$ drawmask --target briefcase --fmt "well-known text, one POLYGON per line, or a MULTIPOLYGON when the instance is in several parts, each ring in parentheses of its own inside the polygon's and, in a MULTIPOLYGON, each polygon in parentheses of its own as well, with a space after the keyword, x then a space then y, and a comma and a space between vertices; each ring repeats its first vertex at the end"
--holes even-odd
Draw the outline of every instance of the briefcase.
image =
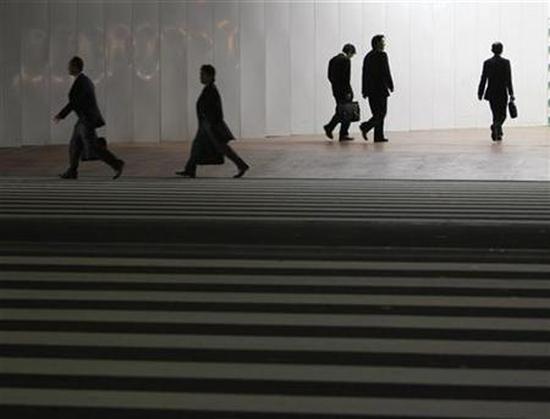
POLYGON ((99 137, 95 139, 94 146, 87 142, 84 143, 84 145, 81 156, 81 161, 94 161, 99 160, 99 156, 97 154, 96 150, 103 150, 107 149, 107 140, 103 137, 99 137))
POLYGON ((351 122, 356 122, 360 121, 360 108, 358 102, 350 102, 346 103, 338 104, 337 111, 340 117, 345 120, 351 122))
POLYGON ((518 114, 517 108, 515 102, 513 101, 509 101, 508 108, 510 117, 513 119, 517 118, 518 114))

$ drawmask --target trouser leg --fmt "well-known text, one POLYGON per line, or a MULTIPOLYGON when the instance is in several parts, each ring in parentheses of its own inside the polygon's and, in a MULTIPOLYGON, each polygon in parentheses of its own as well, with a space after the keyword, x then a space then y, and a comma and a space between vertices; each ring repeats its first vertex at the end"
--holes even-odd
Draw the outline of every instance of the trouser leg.
POLYGON ((387 97, 381 97, 379 98, 369 98, 369 104, 373 113, 372 124, 374 127, 374 140, 384 140, 384 122, 387 111, 387 97))
POLYGON ((213 138, 213 143, 215 147, 219 152, 223 154, 236 165, 239 170, 243 169, 248 168, 247 164, 227 143, 220 142, 213 138))
POLYGON ((343 118, 339 110, 339 105, 344 104, 350 102, 346 98, 342 97, 335 97, 336 105, 335 112, 333 116, 329 122, 326 126, 329 131, 333 131, 338 123, 340 126, 340 132, 339 134, 340 138, 349 136, 349 129, 351 122, 347 118, 343 118))
POLYGON ((494 137, 501 138, 503 134, 502 126, 506 119, 506 109, 507 103, 506 99, 501 99, 497 100, 491 100, 490 103, 493 119, 492 129, 492 133, 494 137))
POLYGON ((116 157, 113 153, 106 148, 98 147, 97 136, 96 129, 88 127, 84 124, 78 122, 76 129, 79 134, 78 136, 81 140, 81 145, 80 152, 78 157, 79 159, 82 152, 83 142, 85 141, 88 145, 101 161, 102 161, 116 171, 121 165, 122 161, 116 157))
POLYGON ((341 138, 350 136, 349 135, 349 128, 351 124, 351 120, 350 122, 349 119, 345 118, 342 117, 340 121, 340 130, 339 137, 341 138))
POLYGON ((185 172, 190 175, 195 175, 196 173, 196 169, 199 156, 199 149, 200 147, 197 139, 195 139, 192 144, 190 153, 189 157, 185 166, 184 172, 185 172))
POLYGON ((69 147, 69 171, 76 173, 78 169, 83 148, 83 140, 79 123, 74 128, 69 147))

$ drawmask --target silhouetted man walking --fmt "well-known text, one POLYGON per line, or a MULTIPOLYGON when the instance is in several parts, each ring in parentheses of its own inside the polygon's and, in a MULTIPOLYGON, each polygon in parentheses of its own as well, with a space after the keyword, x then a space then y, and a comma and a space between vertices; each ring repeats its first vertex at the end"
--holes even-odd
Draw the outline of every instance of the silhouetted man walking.
POLYGON ((497 42, 492 45, 491 50, 495 55, 484 62, 482 74, 478 90, 478 96, 479 100, 485 99, 489 102, 493 117, 493 121, 491 127, 491 137, 493 141, 501 141, 503 136, 502 126, 506 118, 508 99, 509 94, 511 102, 515 100, 513 90, 510 61, 501 57, 503 50, 503 46, 501 42, 497 42))
POLYGON ((69 102, 54 118, 54 122, 58 123, 73 111, 77 114, 78 118, 70 141, 69 154, 70 166, 63 174, 59 175, 62 179, 77 179, 79 162, 82 156, 86 159, 93 159, 98 158, 111 167, 115 172, 113 179, 117 179, 123 172, 124 162, 115 156, 102 144, 98 140, 96 129, 105 125, 105 122, 98 107, 93 83, 83 72, 84 63, 80 57, 73 57, 70 61, 68 67, 69 72, 75 79, 69 93, 69 102))
POLYGON ((394 88, 387 55, 384 50, 385 48, 385 39, 383 35, 377 35, 372 38, 371 43, 372 49, 364 58, 362 73, 362 94, 364 98, 368 98, 372 116, 368 121, 361 124, 360 127, 364 140, 368 140, 367 133, 374 127, 374 142, 388 142, 384 135, 384 120, 387 113, 387 99, 394 88))
POLYGON ((229 142, 236 139, 224 120, 221 97, 215 84, 216 70, 212 65, 203 65, 200 70, 200 81, 204 87, 197 101, 196 107, 198 122, 198 131, 192 144, 190 155, 183 171, 176 172, 177 175, 189 178, 195 178, 197 165, 202 164, 222 164, 225 156, 234 163, 239 171, 232 177, 241 178, 251 167, 230 147, 229 142))
POLYGON ((351 58, 355 55, 356 51, 355 46, 351 44, 346 44, 341 53, 334 57, 329 61, 328 72, 328 78, 331 84, 333 93, 336 103, 336 111, 330 122, 324 126, 326 136, 331 139, 333 138, 332 132, 338 123, 340 123, 340 128, 339 141, 349 141, 354 139, 349 136, 348 131, 351 123, 349 119, 340 111, 339 106, 353 101, 353 92, 350 81, 351 75, 351 58))

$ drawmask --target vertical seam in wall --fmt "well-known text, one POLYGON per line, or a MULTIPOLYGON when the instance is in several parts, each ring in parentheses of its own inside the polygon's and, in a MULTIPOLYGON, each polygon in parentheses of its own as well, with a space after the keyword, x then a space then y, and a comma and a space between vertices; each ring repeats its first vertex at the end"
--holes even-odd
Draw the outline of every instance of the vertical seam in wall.
POLYGON ((107 6, 106 1, 109 0, 105 0, 100 3, 101 7, 102 22, 103 32, 103 67, 104 89, 104 108, 105 118, 107 119, 106 123, 105 134, 109 141, 114 139, 109 138, 109 134, 113 131, 109 127, 109 102, 107 94, 108 90, 109 79, 108 68, 109 54, 107 40, 108 33, 107 18, 107 11, 106 13, 107 6))
MULTIPOLYGON (((53 42, 51 30, 51 22, 53 18, 53 7, 52 2, 49 0, 45 3, 46 10, 47 24, 47 30, 46 30, 48 41, 47 40, 48 52, 48 56, 46 70, 47 73, 46 82, 49 86, 46 88, 48 108, 48 113, 51 113, 52 107, 52 91, 51 86, 52 70, 51 72, 53 56, 52 58, 52 43, 53 42)), ((53 125, 49 123, 47 132, 49 138, 46 138, 45 144, 47 145, 51 144, 51 140, 53 136, 53 125)))
POLYGON ((46 89, 46 93, 48 97, 48 115, 47 119, 48 123, 48 138, 46 138, 46 144, 51 145, 53 137, 52 129, 52 125, 50 122, 49 113, 51 113, 52 107, 52 69, 53 65, 52 60, 52 28, 53 14, 52 1, 48 0, 46 3, 47 13, 46 33, 48 34, 48 40, 47 44, 48 48, 48 65, 46 66, 47 72, 46 82, 47 84, 46 89))
POLYGON ((267 51, 268 44, 267 40, 268 36, 266 13, 267 13, 267 0, 262 0, 263 12, 263 43, 264 59, 263 63, 264 67, 264 77, 263 81, 264 99, 264 107, 263 112, 264 122, 263 133, 262 137, 266 138, 270 131, 268 121, 268 92, 268 78, 269 80, 267 73, 268 65, 267 55, 268 57, 268 49, 267 51))
MULTIPOLYGON (((317 1, 313 5, 313 36, 314 40, 313 51, 313 63, 314 71, 317 64, 317 48, 318 44, 317 35, 317 1)), ((313 122, 312 133, 315 134, 316 130, 318 114, 317 95, 318 97, 317 91, 318 85, 317 87, 318 82, 315 70, 314 73, 314 80, 313 97, 314 101, 313 106, 313 122)))
POLYGON ((155 2, 157 9, 157 39, 158 61, 158 111, 157 138, 157 142, 159 145, 162 141, 162 113, 163 109, 162 104, 162 51, 161 28, 161 2, 155 2))
MULTIPOLYGON (((236 25, 238 33, 238 39, 235 39, 235 42, 238 42, 238 47, 237 49, 238 57, 236 57, 237 67, 239 76, 237 80, 238 83, 237 90, 239 109, 241 109, 242 96, 241 91, 241 84, 242 86, 240 74, 242 70, 241 61, 241 41, 240 37, 241 25, 241 6, 240 2, 235 0, 235 4, 237 12, 236 13, 236 25)), ((238 131, 238 137, 240 138, 242 137, 241 116, 241 111, 239 111, 239 116, 238 120, 239 124, 238 131)))
POLYGON ((135 59, 136 49, 134 35, 135 24, 134 7, 136 0, 132 0, 130 4, 130 19, 131 49, 131 55, 130 66, 131 76, 130 80, 131 84, 130 88, 131 92, 131 102, 132 104, 130 108, 131 109, 130 116, 130 132, 129 134, 131 138, 126 139, 128 142, 132 143, 136 142, 135 117, 135 84, 135 59))

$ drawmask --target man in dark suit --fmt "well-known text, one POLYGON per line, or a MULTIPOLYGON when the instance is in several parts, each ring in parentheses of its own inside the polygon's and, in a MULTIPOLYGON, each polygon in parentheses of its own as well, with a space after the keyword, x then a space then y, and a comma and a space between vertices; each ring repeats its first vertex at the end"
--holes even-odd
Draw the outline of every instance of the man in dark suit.
POLYGON ((359 125, 364 139, 368 140, 367 133, 374 127, 374 142, 388 142, 384 135, 384 120, 387 113, 387 99, 394 88, 387 55, 385 51, 385 37, 382 35, 377 35, 372 38, 371 43, 372 49, 364 58, 362 73, 362 92, 363 98, 368 98, 372 116, 369 120, 359 125))
POLYGON ((329 61, 328 72, 328 78, 331 84, 333 93, 336 103, 336 111, 330 122, 324 126, 324 130, 327 137, 331 139, 334 138, 332 132, 338 123, 340 123, 340 128, 339 141, 349 141, 354 139, 349 136, 348 132, 351 122, 339 110, 339 105, 350 103, 353 99, 353 92, 350 81, 351 73, 351 58, 355 55, 356 50, 353 44, 346 44, 341 53, 334 57, 329 61))
POLYGON ((86 160, 99 159, 109 165, 115 172, 113 179, 117 179, 123 172, 124 162, 113 155, 97 137, 96 129, 105 125, 105 122, 98 107, 93 83, 83 72, 84 63, 80 57, 74 57, 70 60, 68 68, 69 72, 75 79, 69 93, 69 102, 54 118, 54 122, 58 123, 73 111, 77 114, 78 120, 74 128, 69 148, 70 166, 60 177, 64 179, 77 179, 80 159, 86 160))
POLYGON ((510 61, 501 57, 503 50, 503 45, 499 42, 495 42, 492 46, 493 57, 484 62, 482 74, 478 90, 478 96, 479 100, 485 99, 489 102, 493 117, 493 122, 491 126, 491 137, 493 141, 501 141, 503 136, 502 126, 506 118, 508 99, 509 94, 511 102, 515 100, 513 90, 510 61))
POLYGON ((230 146, 228 142, 235 139, 224 120, 221 97, 215 84, 216 69, 211 65, 203 65, 200 70, 200 81, 205 86, 197 102, 198 131, 192 145, 190 156, 183 171, 176 172, 177 175, 189 178, 195 178, 197 164, 222 164, 224 155, 237 166, 238 171, 234 178, 241 178, 250 168, 230 146))

